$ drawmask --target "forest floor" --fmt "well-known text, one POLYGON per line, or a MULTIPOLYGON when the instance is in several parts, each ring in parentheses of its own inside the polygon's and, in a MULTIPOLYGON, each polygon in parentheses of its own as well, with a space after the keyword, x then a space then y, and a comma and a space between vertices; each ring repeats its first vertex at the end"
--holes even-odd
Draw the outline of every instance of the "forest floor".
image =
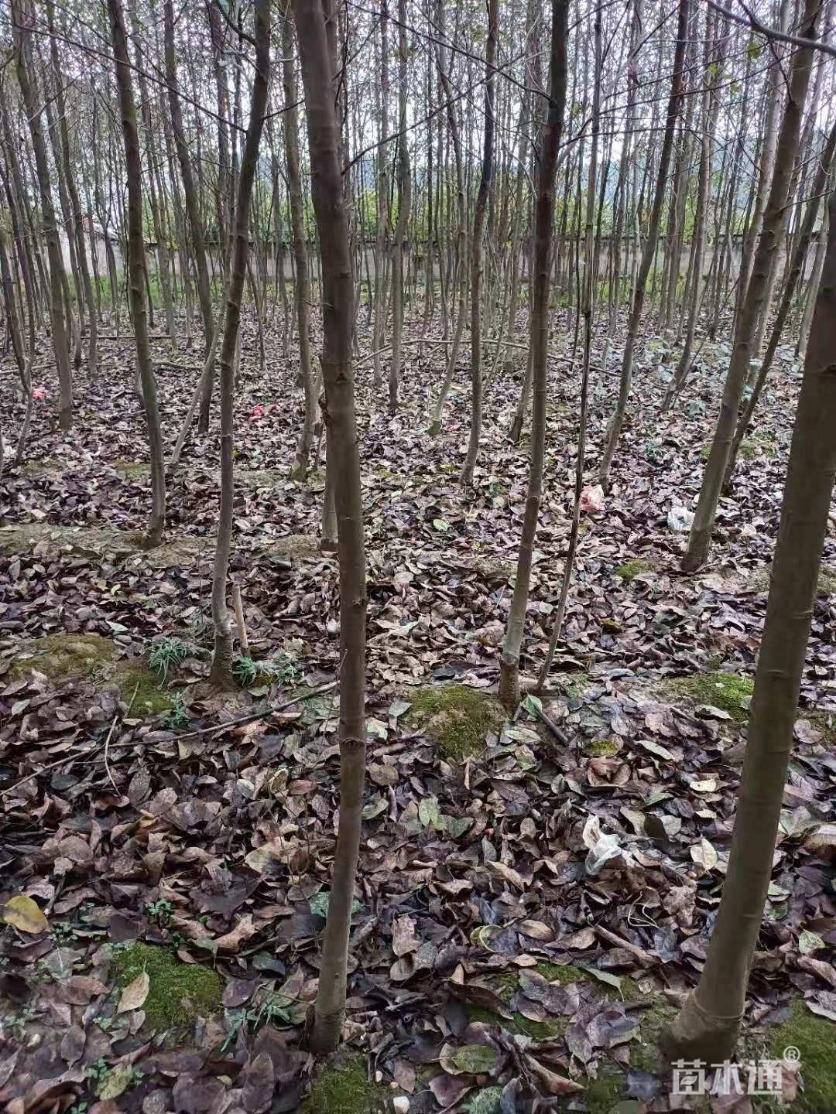
MULTIPOLYGON (((438 439, 425 433, 443 362, 438 345, 408 345, 400 414, 388 418, 366 361, 358 371, 369 596, 369 765, 344 1050, 324 1072, 304 1050, 304 1022, 314 997, 333 846, 338 779, 335 677, 338 635, 336 562, 318 554, 322 473, 303 485, 287 479, 300 421, 300 395, 274 329, 268 332, 264 375, 249 322, 236 407, 236 535, 231 574, 241 587, 255 668, 239 666, 240 689, 220 694, 208 688, 209 599, 218 489, 218 434, 191 438, 170 487, 167 544, 148 554, 136 546, 150 506, 147 457, 129 338, 104 340, 98 379, 77 378, 75 430, 64 436, 53 427, 56 384, 50 370, 35 373, 49 394, 37 407, 23 467, 7 465, 0 484, 0 898, 7 926, 0 937, 0 1099, 11 1114, 43 1110, 206 1114, 305 1111, 468 1110, 479 1114, 546 1109, 598 1112, 773 1109, 765 1098, 676 1098, 653 1041, 699 975, 722 884, 798 379, 785 349, 729 496, 722 501, 710 565, 691 578, 677 571, 685 537, 667 526, 669 508, 693 503, 729 350, 710 343, 675 412, 658 412, 671 361, 661 340, 644 343, 636 374, 636 396, 602 513, 584 515, 577 567, 544 718, 529 699, 510 723, 494 700, 499 645, 510 599, 527 475, 527 446, 506 441, 522 369, 502 370, 487 388, 483 448, 471 492, 456 483, 467 434, 467 370, 462 364, 438 439)), ((783 1064, 783 1098, 799 1111, 836 1111, 836 967, 836 822, 836 521, 831 520, 772 883, 754 970, 741 1058, 748 1062, 799 1048, 801 1064, 783 1064)), ((559 588, 571 511, 579 380, 558 344, 551 368, 546 479, 523 668, 532 673, 541 661, 559 588)), ((154 341, 166 441, 171 444, 198 372, 199 353, 154 341)), ((604 375, 594 372, 588 457, 592 484, 617 373, 617 351, 604 375)), ((0 401, 7 445, 23 414, 6 361, 0 401)))

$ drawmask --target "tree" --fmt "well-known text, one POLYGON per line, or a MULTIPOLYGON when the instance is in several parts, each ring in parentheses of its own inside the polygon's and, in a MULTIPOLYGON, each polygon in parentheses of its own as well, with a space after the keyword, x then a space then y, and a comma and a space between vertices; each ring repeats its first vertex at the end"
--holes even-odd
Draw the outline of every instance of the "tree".
MULTIPOLYGON (((781 125, 770 191, 747 291, 737 319, 732 353, 709 455, 703 475, 697 507, 682 565, 683 572, 694 572, 708 557, 714 521, 731 448, 742 396, 748 373, 753 340, 759 317, 763 307, 774 257, 786 218, 786 204, 789 184, 799 140, 801 122, 814 53, 810 47, 796 50, 792 63, 790 85, 781 125)), ((820 0, 806 0, 801 35, 812 41, 816 36, 816 22, 820 9, 820 0)))
POLYGON ((149 523, 143 542, 146 548, 156 547, 161 542, 165 523, 166 498, 163 443, 157 400, 156 383, 151 358, 146 299, 146 267, 143 222, 142 174, 138 132, 125 25, 120 0, 108 0, 124 141, 128 202, 128 289, 142 398, 148 434, 151 476, 152 506, 149 523))
POLYGON ((313 203, 319 232, 323 291, 323 341, 322 360, 328 457, 333 469, 338 526, 340 617, 340 801, 339 824, 311 1041, 314 1052, 331 1052, 339 1042, 345 1010, 348 941, 360 840, 365 763, 365 706, 366 578, 359 452, 357 446, 352 358, 353 298, 348 217, 343 192, 339 150, 340 138, 334 103, 334 81, 338 66, 326 30, 326 20, 333 18, 329 0, 301 0, 297 7, 297 29, 307 115, 313 203))
POLYGON ((659 226, 668 174, 676 122, 680 109, 683 90, 682 76, 689 14, 689 0, 679 0, 677 34, 665 129, 647 235, 633 292, 631 311, 622 359, 618 399, 608 427, 605 447, 600 468, 600 481, 604 489, 608 487, 610 469, 620 436, 631 391, 635 347, 640 327, 648 278, 656 253, 659 226))
POLYGON ((734 1047, 744 1008, 747 983, 768 891, 803 670, 836 470, 836 377, 833 366, 836 329, 836 191, 831 196, 827 252, 809 340, 783 496, 780 526, 773 560, 767 611, 758 661, 733 838, 720 906, 701 979, 665 1038, 665 1049, 672 1058, 701 1059, 713 1064, 728 1059, 734 1047))
POLYGON ((232 651, 232 631, 226 596, 229 561, 232 543, 234 488, 234 374, 233 369, 238 341, 242 298, 249 252, 249 227, 250 207, 267 102, 270 72, 270 0, 255 0, 254 13, 255 66, 247 131, 240 167, 235 208, 234 231, 220 361, 221 452, 220 506, 212 588, 212 614, 215 631, 215 642, 210 678, 214 684, 227 685, 231 679, 232 651))
POLYGON ((487 0, 488 16, 488 31, 485 55, 485 113, 483 154, 479 186, 475 206, 471 247, 471 410, 469 442, 459 481, 463 486, 472 484, 474 470, 480 447, 482 416, 482 295, 484 236, 488 200, 492 184, 494 165, 493 149, 495 124, 494 113, 496 45, 498 14, 498 0, 487 0))
POLYGON ((28 0, 12 0, 12 16, 18 81, 26 110, 36 166, 37 178, 49 264, 50 298, 49 302, 53 349, 59 378, 59 422, 61 429, 68 430, 72 427, 73 409, 72 379, 64 309, 64 288, 66 280, 55 212, 52 197, 49 167, 41 119, 42 106, 34 72, 31 41, 34 13, 28 0))
POLYGON ((529 591, 531 567, 542 492, 545 446, 547 399, 547 371, 549 340, 549 299, 552 269, 555 177, 565 109, 567 78, 567 42, 568 0, 552 0, 552 23, 550 56, 548 113, 543 133, 542 148, 536 161, 534 236, 530 322, 530 344, 533 390, 531 445, 528 486, 513 595, 500 662, 500 698, 510 710, 519 703, 519 663, 529 591))
POLYGON ((310 308, 311 293, 304 223, 304 205, 300 167, 296 77, 293 53, 293 11, 289 1, 282 18, 283 83, 284 101, 284 141, 287 172, 293 254, 295 265, 294 300, 296 311, 301 375, 305 410, 303 425, 291 474, 294 479, 305 480, 317 414, 316 384, 311 359, 310 336, 310 308))

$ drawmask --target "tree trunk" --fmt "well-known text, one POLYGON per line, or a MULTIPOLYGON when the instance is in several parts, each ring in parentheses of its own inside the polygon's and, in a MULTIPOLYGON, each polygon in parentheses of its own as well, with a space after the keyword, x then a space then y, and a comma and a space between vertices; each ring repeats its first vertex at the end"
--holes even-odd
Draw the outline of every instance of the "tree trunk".
POLYGON ((659 226, 672 149, 675 127, 682 97, 682 75, 689 14, 689 0, 679 0, 677 34, 665 130, 647 236, 633 293, 632 306, 623 355, 617 404, 608 428, 605 448, 600 469, 600 482, 604 488, 608 488, 610 469, 620 436, 631 390, 634 349, 641 323, 642 312, 649 273, 655 258, 659 226))
POLYGON ((221 457, 220 504, 212 589, 212 614, 216 639, 209 681, 225 687, 231 683, 232 632, 226 597, 228 570, 232 541, 234 489, 234 431, 233 414, 234 392, 234 367, 239 331, 242 297, 249 253, 249 223, 251 200, 267 103, 270 71, 270 0, 255 0, 254 11, 255 66, 248 125, 238 178, 233 240, 220 361, 221 457))
POLYGON ((491 191, 494 168, 494 126, 495 63, 498 15, 498 0, 487 0, 488 18, 488 31, 485 58, 485 117, 483 155, 480 180, 476 201, 471 247, 471 413, 469 443, 459 479, 461 486, 472 485, 474 470, 480 447, 482 416, 482 344, 481 335, 482 313, 483 244, 488 200, 491 191))
MULTIPOLYGON (((787 192, 799 139, 801 122, 811 69, 813 49, 797 49, 793 57, 789 92, 781 124, 772 183, 747 291, 736 325, 734 345, 710 452, 703 476, 697 508, 682 566, 684 572, 694 572, 708 557, 713 526, 740 408, 740 402, 748 373, 752 341, 767 287, 772 258, 777 250, 786 215, 787 192)), ((813 41, 816 36, 816 21, 820 8, 820 0, 806 0, 800 35, 813 41)))
POLYGON ((753 389, 743 413, 739 419, 722 486, 727 490, 730 485, 740 447, 754 415, 755 410, 772 365, 804 266, 805 260, 819 210, 821 198, 825 192, 836 146, 836 121, 831 128, 825 148, 821 155, 804 218, 792 255, 779 306, 766 349, 753 389))
POLYGON ((408 147, 407 116, 407 69, 408 51, 406 35, 406 0, 398 0, 399 34, 399 124, 398 153, 398 216, 395 229, 393 248, 392 281, 392 350, 388 378, 388 407, 390 415, 396 414, 398 406, 398 392, 401 364, 404 303, 404 252, 406 233, 410 216, 412 188, 408 147))
POLYGON ((128 197, 128 286, 135 339, 137 361, 148 433, 151 477, 152 506, 149 524, 142 543, 146 549, 160 544, 164 530, 166 501, 163 446, 154 375, 151 359, 145 292, 146 269, 141 180, 141 160, 129 55, 121 0, 108 0, 125 150, 125 163, 128 197))
POLYGON ((323 342, 322 365, 326 404, 325 419, 328 430, 328 469, 334 477, 339 539, 340 621, 340 794, 339 825, 311 1041, 315 1053, 331 1052, 339 1042, 345 1010, 348 945, 355 876, 359 851, 365 763, 365 694, 366 583, 360 466, 356 435, 352 360, 353 299, 348 216, 343 192, 339 129, 335 110, 334 81, 338 66, 326 30, 326 18, 334 19, 328 0, 325 12, 321 0, 305 0, 297 5, 297 29, 307 113, 313 202, 319 232, 323 289, 323 342))
MULTIPOLYGON (((553 244, 554 192, 558 153, 563 126, 567 81, 567 28, 569 0, 552 0, 552 18, 548 113, 543 133, 542 149, 536 162, 533 264, 531 280, 530 342, 533 393, 532 422, 528 487, 513 595, 500 661, 499 695, 508 710, 513 710, 519 702, 519 660, 524 630, 534 546, 542 492, 546 429, 549 316, 548 312, 551 283, 553 244)), ((595 15, 600 21, 600 8, 595 15)))
POLYGON ((13 37, 16 50, 17 75, 27 115, 35 159, 43 222, 49 261, 50 299, 50 316, 53 346, 59 381, 59 425, 62 430, 69 430, 72 425, 73 412, 72 375, 64 314, 63 291, 65 276, 63 261, 51 190, 49 168, 41 121, 41 104, 32 63, 31 31, 35 17, 29 0, 12 0, 13 37))
POLYGON ((665 1038, 665 1051, 672 1057, 720 1062, 731 1057, 743 1013, 748 979, 768 890, 808 640, 836 468, 836 376, 833 362, 836 334, 836 192, 830 200, 830 227, 822 285, 818 294, 796 417, 783 497, 781 520, 772 566, 770 589, 750 715, 749 731, 730 856, 720 905, 702 977, 665 1038))

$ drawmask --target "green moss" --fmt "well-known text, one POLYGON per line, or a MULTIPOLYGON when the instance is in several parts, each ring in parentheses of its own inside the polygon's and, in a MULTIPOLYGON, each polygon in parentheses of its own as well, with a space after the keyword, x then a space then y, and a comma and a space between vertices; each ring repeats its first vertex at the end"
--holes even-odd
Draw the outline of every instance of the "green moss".
MULTIPOLYGON (((634 1000, 644 1000, 652 1002, 641 1014, 638 1034, 630 1044, 630 1062, 633 1067, 652 1073, 658 1072, 660 1063, 660 1051, 658 1047, 659 1036, 663 1029, 672 1023, 678 1012, 675 1006, 655 996, 650 1000, 639 994, 634 1000)), ((624 985, 625 993, 629 982, 637 990, 634 980, 625 980, 624 985)))
POLYGON ((207 1017, 220 1013, 222 990, 221 980, 217 972, 199 964, 186 964, 177 959, 173 951, 163 947, 137 942, 131 946, 114 954, 111 964, 111 973, 118 987, 123 988, 132 982, 143 972, 147 972, 150 982, 149 993, 143 1007, 149 1028, 155 1030, 172 1029, 176 1036, 185 1036, 197 1017, 207 1017))
POLYGON ((32 670, 37 670, 53 681, 60 682, 72 677, 89 677, 106 663, 112 662, 118 650, 113 642, 106 638, 93 634, 56 633, 25 643, 14 660, 9 673, 11 679, 26 675, 32 670))
POLYGON ((836 595, 836 571, 822 566, 820 569, 818 581, 818 595, 836 595))
POLYGON ((602 1064, 599 1069, 599 1076, 595 1079, 590 1079, 585 1088, 583 1096, 587 1111, 591 1114, 609 1114, 615 1104, 624 1096, 625 1082, 625 1075, 615 1069, 612 1065, 602 1064))
POLYGON ((605 739, 600 739, 588 743, 584 745, 584 753, 592 757, 610 757, 618 753, 621 748, 619 743, 613 740, 605 739))
POLYGON ((836 1058, 833 1053, 836 1036, 836 1025, 826 1019, 813 1015, 800 1000, 793 1004, 791 1018, 771 1031, 770 1050, 773 1057, 782 1058, 784 1049, 791 1046, 800 1051, 801 1075, 804 1088, 793 1104, 793 1109, 808 1114, 831 1114, 836 1108, 836 1058))
POLYGON ((627 583, 632 582, 635 578, 644 573, 653 571, 654 567, 653 563, 640 558, 632 558, 627 561, 616 570, 616 575, 627 583))
POLYGON ((542 961, 535 966, 535 971, 551 982, 558 982, 563 985, 588 980, 590 976, 582 968, 569 964, 558 964, 547 961, 542 961))
POLYGON ((59 475, 65 470, 66 465, 59 460, 51 458, 42 458, 24 463, 20 468, 21 474, 32 477, 36 477, 54 475, 59 475))
POLYGON ((665 687, 675 694, 686 697, 695 703, 711 705, 727 712, 738 722, 744 722, 748 717, 748 703, 753 691, 753 680, 749 677, 727 672, 713 672, 672 679, 666 682, 665 687))
POLYGON ((421 688, 412 697, 412 706, 406 718, 407 726, 423 731, 437 742, 439 751, 444 757, 457 761, 483 752, 487 733, 499 731, 505 721, 505 713, 498 701, 484 692, 465 685, 446 684, 442 686, 421 688))
POLYGON ((312 1082, 309 1094, 301 1106, 302 1114, 375 1114, 386 1109, 386 1089, 369 1081, 367 1075, 366 1060, 364 1055, 343 1050, 335 1055, 330 1062, 321 1068, 312 1082))
POLYGON ((700 451, 700 455, 702 460, 707 461, 710 455, 711 448, 711 444, 706 443, 702 447, 700 451))
POLYGON ((16 679, 36 670, 58 685, 72 678, 86 678, 98 687, 116 684, 125 702, 133 700, 132 711, 135 716, 155 714, 171 709, 173 697, 145 664, 134 659, 117 660, 118 648, 111 640, 95 634, 56 633, 23 644, 8 673, 10 679, 16 679))
POLYGON ((114 468, 127 479, 134 481, 142 481, 150 478, 150 466, 146 463, 123 460, 118 460, 114 462, 114 468))
POLYGON ((524 1035, 534 1039, 545 1039, 562 1035, 567 1028, 569 1019, 563 1018, 549 1018, 541 1022, 535 1021, 525 1017, 520 1012, 514 1012, 512 1018, 507 1018, 486 1008, 474 1005, 466 1005, 466 1013, 469 1021, 478 1022, 491 1026, 498 1026, 513 1035, 524 1035))
POLYGON ((164 683, 145 665, 131 662, 119 662, 113 670, 109 681, 118 685, 122 698, 128 703, 132 702, 131 715, 153 715, 168 711, 173 705, 173 695, 164 687, 164 683))

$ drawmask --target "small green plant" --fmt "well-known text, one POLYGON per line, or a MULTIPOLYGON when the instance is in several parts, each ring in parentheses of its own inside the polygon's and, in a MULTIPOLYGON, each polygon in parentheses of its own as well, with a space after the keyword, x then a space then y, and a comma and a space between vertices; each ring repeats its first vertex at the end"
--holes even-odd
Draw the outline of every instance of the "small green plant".
POLYGON ((212 630, 212 625, 210 620, 202 610, 198 610, 192 617, 189 623, 189 633, 193 641, 199 643, 209 635, 212 630))
POLYGON ((52 935, 56 943, 60 946, 66 946, 74 942, 77 938, 77 933, 74 925, 68 921, 60 921, 52 924, 52 935))
POLYGON ((645 442, 644 449, 644 454, 647 461, 654 464, 658 464, 664 462, 666 458, 666 454, 661 443, 653 439, 650 439, 645 442))
POLYGON ((18 1011, 4 1016, 0 1030, 4 1029, 8 1031, 10 1035, 20 1042, 24 1038, 26 1025, 37 1016, 38 1012, 37 1008, 31 1004, 27 1004, 18 1011))
POLYGON ((233 664, 233 676, 237 683, 243 687, 248 687, 254 683, 260 672, 258 665, 250 656, 241 656, 236 658, 233 664))
POLYGON ((148 660, 150 668, 162 678, 166 679, 170 670, 175 668, 188 658, 193 652, 192 646, 183 640, 172 637, 164 637, 153 644, 148 653, 148 660))
POLYGON ((111 1070, 104 1057, 99 1057, 97 1060, 87 1065, 85 1069, 85 1075, 94 1087, 97 1088, 106 1081, 110 1074, 111 1070))
POLYGON ((181 693, 175 693, 172 698, 172 705, 170 709, 163 719, 163 727, 170 729, 178 729, 188 726, 189 718, 185 703, 181 693))
POLYGON ((146 903, 145 909, 151 917, 154 918, 161 927, 169 923, 174 911, 172 903, 166 899, 160 898, 154 901, 146 903))

